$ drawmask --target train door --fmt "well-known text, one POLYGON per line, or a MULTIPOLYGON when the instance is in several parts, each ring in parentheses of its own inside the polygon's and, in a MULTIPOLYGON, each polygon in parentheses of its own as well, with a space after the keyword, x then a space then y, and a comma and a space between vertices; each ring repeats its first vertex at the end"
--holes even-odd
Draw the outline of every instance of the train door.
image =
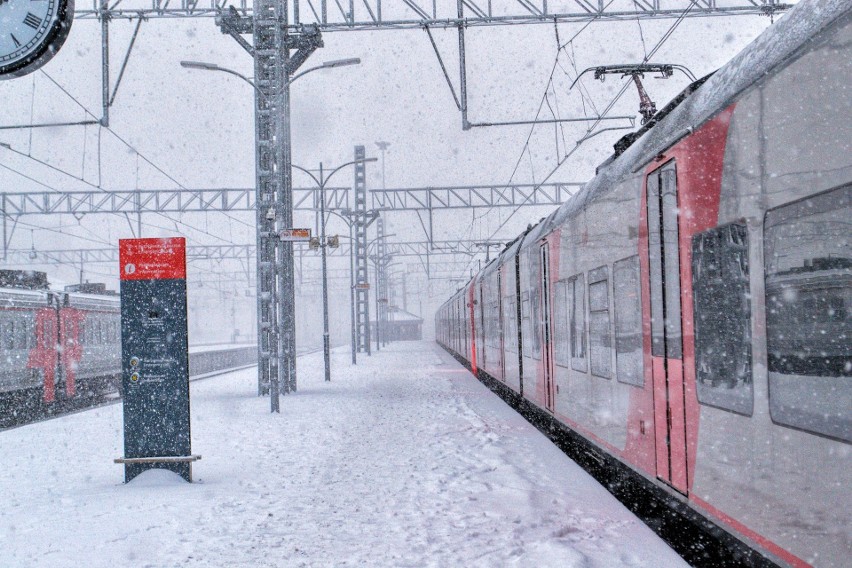
POLYGON ((500 380, 505 382, 506 378, 505 357, 505 330, 503 318, 503 299, 502 276, 502 271, 499 267, 496 271, 496 311, 493 315, 496 319, 496 324, 498 337, 495 343, 499 348, 499 358, 500 380))
POLYGON ((480 278, 478 286, 478 313, 479 317, 478 321, 477 334, 479 336, 477 368, 486 369, 487 354, 487 344, 488 340, 487 335, 491 329, 486 323, 486 317, 483 288, 484 286, 484 279, 480 278))
POLYGON ((82 346, 80 338, 84 316, 80 310, 68 307, 62 307, 58 313, 58 339, 59 351, 58 355, 61 373, 65 387, 65 394, 69 399, 76 394, 76 379, 82 356, 82 346))
POLYGON ((675 162, 671 161, 648 175, 646 183, 651 324, 651 352, 654 401, 657 476, 683 493, 687 493, 687 470, 685 404, 681 321, 678 199, 675 162))
POLYGON ((476 292, 477 288, 475 281, 472 281, 466 296, 466 305, 467 309, 466 314, 467 318, 469 342, 468 340, 466 355, 470 364, 473 374, 477 375, 478 368, 477 359, 477 341, 476 314, 477 296, 476 292))
POLYGON ((541 319, 542 331, 542 363, 544 378, 544 399, 545 407, 553 413, 554 407, 554 396, 552 358, 552 346, 551 337, 552 333, 551 320, 549 278, 549 251, 548 246, 546 242, 540 246, 541 280, 541 305, 542 315, 541 319))

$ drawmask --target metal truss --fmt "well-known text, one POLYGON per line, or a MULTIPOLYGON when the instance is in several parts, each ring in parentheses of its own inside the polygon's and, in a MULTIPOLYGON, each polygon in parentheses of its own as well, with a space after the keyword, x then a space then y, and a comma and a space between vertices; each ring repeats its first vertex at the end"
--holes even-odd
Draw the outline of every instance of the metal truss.
POLYGON ((365 162, 366 154, 364 145, 357 145, 354 150, 355 163, 354 168, 355 206, 353 213, 353 221, 355 254, 353 259, 352 270, 354 277, 354 285, 352 291, 352 298, 355 345, 354 353, 364 353, 371 354, 370 335, 369 282, 368 278, 367 255, 368 244, 367 237, 367 229, 373 218, 368 212, 366 206, 367 198, 365 162))
POLYGON ((385 334, 386 328, 388 301, 388 267, 393 259, 393 255, 389 254, 384 226, 384 220, 380 216, 377 221, 377 232, 373 248, 374 253, 370 256, 375 268, 375 281, 376 323, 375 338, 377 351, 387 343, 385 334))
POLYGON ((387 254, 394 257, 424 257, 428 255, 464 255, 471 256, 481 251, 476 241, 468 240, 449 240, 445 241, 418 241, 398 242, 388 241, 386 247, 387 254))
MULTIPOLYGON (((178 213, 232 211, 256 211, 256 190, 252 188, 233 188, 229 189, 177 189, 161 190, 36 192, 0 194, 0 215, 12 219, 25 215, 48 214, 71 214, 80 217, 88 214, 143 213, 178 213)), ((487 185, 389 189, 376 189, 369 192, 370 209, 384 211, 430 211, 446 209, 560 205, 583 185, 572 181, 567 183, 487 185)), ((293 188, 293 210, 318 211, 320 192, 315 188, 293 188)), ((350 188, 325 188, 326 210, 349 210, 350 188)))
MULTIPOLYGON (((0 214, 12 217, 35 214, 72 214, 77 216, 98 213, 172 213, 230 211, 255 211, 256 192, 255 188, 232 188, 228 189, 180 189, 158 190, 102 191, 62 191, 0 194, 0 214)), ((305 210, 319 210, 320 191, 316 188, 293 188, 293 208, 305 210)), ((326 209, 339 209, 348 207, 349 188, 325 188, 326 209)))
MULTIPOLYGON (((86 266, 93 264, 118 264, 118 248, 92 248, 90 249, 61 249, 51 250, 9 249, 4 264, 14 266, 25 264, 86 266)), ((387 242, 386 247, 387 254, 396 257, 419 257, 427 255, 474 255, 482 249, 480 241, 464 240, 431 242, 423 241, 387 242)), ((254 263, 256 255, 256 244, 235 244, 231 245, 187 245, 187 260, 191 262, 205 260, 213 261, 240 260, 254 263)), ((295 254, 304 260, 320 255, 317 251, 311 250, 306 243, 294 243, 295 254)), ((342 243, 338 248, 329 248, 326 254, 337 257, 348 257, 350 253, 350 244, 342 243)), ((375 241, 368 251, 368 255, 375 254, 375 241)))
POLYGON ((470 208, 514 207, 540 205, 559 205, 575 193, 584 184, 571 182, 567 183, 526 184, 459 186, 424 188, 371 190, 372 209, 394 211, 404 211, 470 208))
MULTIPOLYGON (((454 2, 425 2, 421 0, 368 0, 331 3, 325 0, 303 2, 292 0, 288 21, 290 29, 297 29, 304 25, 317 25, 322 32, 384 29, 445 28, 537 23, 604 21, 678 17, 689 9, 689 16, 724 16, 744 14, 774 14, 792 6, 775 0, 612 0, 575 0, 558 4, 542 0, 458 0, 454 2)), ((222 0, 117 0, 108 4, 102 0, 76 3, 75 19, 105 19, 228 17, 239 23, 238 33, 251 33, 251 22, 254 12, 251 1, 243 0, 235 3, 222 0)))

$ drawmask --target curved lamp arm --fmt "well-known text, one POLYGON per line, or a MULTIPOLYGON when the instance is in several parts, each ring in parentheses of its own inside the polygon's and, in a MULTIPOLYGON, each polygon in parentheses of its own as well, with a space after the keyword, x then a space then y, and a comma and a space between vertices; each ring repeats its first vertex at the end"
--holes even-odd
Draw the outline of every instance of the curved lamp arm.
POLYGON ((299 170, 310 176, 316 183, 320 189, 324 189, 325 186, 336 173, 346 167, 357 163, 376 162, 379 158, 371 157, 347 162, 338 166, 334 169, 326 176, 321 180, 319 179, 309 170, 300 166, 291 163, 291 167, 299 170))
POLYGON ((261 89, 252 81, 247 77, 233 70, 216 65, 211 63, 191 61, 181 61, 180 65, 185 68, 202 70, 217 71, 223 72, 237 77, 249 84, 263 99, 267 98, 261 89))

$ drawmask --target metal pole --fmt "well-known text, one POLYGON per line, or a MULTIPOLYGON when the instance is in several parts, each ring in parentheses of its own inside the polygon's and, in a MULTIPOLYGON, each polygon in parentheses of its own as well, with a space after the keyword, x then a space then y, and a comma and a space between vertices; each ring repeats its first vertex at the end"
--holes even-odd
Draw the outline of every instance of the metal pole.
MULTIPOLYGON (((295 322, 295 293, 293 242, 283 242, 281 249, 281 269, 278 289, 280 294, 279 312, 282 331, 282 358, 279 372, 286 385, 285 392, 296 391, 295 322)), ((282 228, 292 228, 293 224, 291 131, 290 126, 290 98, 289 49, 286 45, 287 38, 286 28, 284 28, 279 49, 279 59, 283 81, 280 99, 282 103, 277 117, 281 125, 280 159, 281 189, 280 199, 282 228)), ((283 22, 287 22, 287 0, 277 0, 282 10, 278 13, 283 16, 283 22)))
POLYGON ((357 162, 354 169, 354 237, 356 277, 355 303, 357 350, 371 356, 369 308, 369 278, 367 230, 368 224, 366 204, 367 199, 365 161, 366 154, 364 145, 355 146, 355 158, 357 162))
MULTIPOLYGON (((469 130, 471 125, 468 120, 467 92, 466 77, 465 31, 464 25, 459 24, 458 29, 459 57, 460 81, 460 92, 462 119, 462 127, 464 131, 469 130)), ((464 15, 463 4, 463 0, 457 0, 457 12, 459 21, 463 21, 464 15)))
POLYGON ((109 5, 108 0, 102 0, 101 5, 101 11, 100 15, 101 19, 102 45, 102 116, 100 120, 100 124, 105 127, 109 127, 109 101, 110 97, 109 88, 109 14, 109 5))
POLYGON ((375 279, 376 283, 375 290, 376 320, 376 351, 379 352, 380 350, 381 325, 380 318, 380 308, 379 301, 381 293, 380 286, 379 266, 378 257, 375 258, 378 260, 374 263, 375 269, 375 279))
POLYGON ((355 264, 354 257, 355 243, 353 240, 353 219, 350 215, 348 218, 350 250, 350 310, 351 332, 351 345, 352 365, 357 364, 357 341, 356 337, 357 333, 356 322, 355 293, 355 264))
POLYGON ((380 150, 382 154, 382 189, 385 190, 386 188, 385 173, 385 152, 391 144, 384 141, 378 141, 374 143, 380 150))
POLYGON ((403 311, 407 311, 407 301, 406 278, 406 272, 402 272, 402 307, 403 311))
POLYGON ((323 164, 320 162, 320 213, 321 217, 320 222, 321 235, 320 239, 322 263, 322 283, 323 305, 323 340, 325 381, 329 383, 331 379, 330 372, 330 349, 329 326, 328 294, 327 277, 327 270, 326 247, 327 247, 326 234, 325 203, 324 193, 325 183, 323 176, 323 164))
POLYGON ((0 199, 2 199, 2 212, 3 234, 3 262, 7 261, 8 255, 8 250, 9 240, 7 237, 8 232, 7 223, 8 218, 6 212, 6 198, 5 194, 0 195, 0 199))
MULTIPOLYGON (((253 24, 254 45, 257 49, 254 59, 255 93, 256 222, 257 227, 256 238, 256 318, 258 350, 258 396, 270 394, 272 412, 279 412, 279 390, 278 363, 280 330, 278 324, 277 296, 276 228, 278 183, 276 142, 280 139, 277 119, 278 109, 279 69, 275 52, 276 45, 280 40, 276 31, 275 18, 263 19, 254 17, 253 24)), ((276 0, 254 0, 255 14, 274 14, 280 9, 276 0)))

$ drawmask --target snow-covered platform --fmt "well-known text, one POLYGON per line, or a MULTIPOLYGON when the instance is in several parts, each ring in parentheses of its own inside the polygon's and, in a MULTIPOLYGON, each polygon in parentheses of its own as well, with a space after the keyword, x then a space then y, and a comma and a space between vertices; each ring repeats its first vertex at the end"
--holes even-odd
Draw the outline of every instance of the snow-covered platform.
POLYGON ((281 415, 269 414, 269 399, 256 397, 256 375, 252 368, 191 384, 193 452, 204 456, 194 467, 195 484, 187 484, 171 473, 151 470, 125 486, 122 468, 111 461, 122 454, 122 406, 113 405, 0 433, 0 495, 0 566, 456 566, 661 567, 686 565, 667 545, 551 443, 432 342, 396 343, 351 367, 346 349, 334 351, 332 383, 323 383, 321 352, 299 358, 299 393, 282 397, 281 415))

